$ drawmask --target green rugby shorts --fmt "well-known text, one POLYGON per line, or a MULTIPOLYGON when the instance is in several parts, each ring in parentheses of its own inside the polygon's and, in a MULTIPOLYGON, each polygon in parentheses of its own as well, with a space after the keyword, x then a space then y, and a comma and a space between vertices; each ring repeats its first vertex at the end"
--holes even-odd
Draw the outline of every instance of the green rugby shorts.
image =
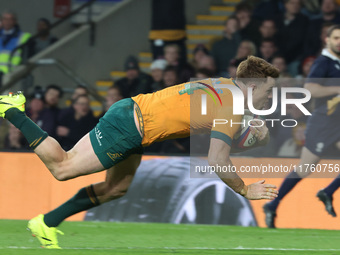
POLYGON ((136 127, 134 119, 134 106, 135 102, 130 98, 126 98, 119 101, 112 105, 110 108, 100 120, 94 129, 90 131, 90 140, 95 153, 104 167, 107 169, 122 161, 132 154, 143 154, 142 139, 136 127))

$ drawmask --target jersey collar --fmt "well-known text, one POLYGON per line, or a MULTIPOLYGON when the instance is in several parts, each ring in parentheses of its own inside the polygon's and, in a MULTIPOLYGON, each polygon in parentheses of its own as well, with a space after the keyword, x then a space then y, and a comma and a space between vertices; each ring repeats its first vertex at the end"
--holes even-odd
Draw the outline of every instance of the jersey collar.
POLYGON ((340 59, 331 54, 328 49, 324 48, 326 49, 323 49, 321 55, 325 56, 331 59, 340 63, 340 59))

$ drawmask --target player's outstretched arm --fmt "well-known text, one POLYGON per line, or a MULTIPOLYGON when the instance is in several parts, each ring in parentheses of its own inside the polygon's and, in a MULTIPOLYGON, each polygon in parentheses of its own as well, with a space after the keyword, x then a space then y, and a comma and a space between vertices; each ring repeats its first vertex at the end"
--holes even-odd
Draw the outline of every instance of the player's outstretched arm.
MULTIPOLYGON (((223 172, 216 171, 216 174, 220 177, 222 181, 235 191, 235 192, 240 194, 250 200, 265 199, 274 199, 277 195, 276 186, 268 184, 264 184, 264 180, 259 182, 254 183, 249 185, 245 185, 242 179, 236 173, 231 171, 223 172)), ((208 157, 209 165, 214 166, 217 171, 219 165, 220 167, 227 166, 228 169, 231 169, 232 163, 229 157, 231 147, 225 142, 219 139, 211 138, 209 153, 208 157)))
POLYGON ((308 89, 310 92, 312 97, 314 98, 318 98, 331 96, 335 96, 339 94, 340 94, 340 87, 338 86, 323 86, 317 83, 315 83, 309 82, 304 85, 304 88, 308 89))

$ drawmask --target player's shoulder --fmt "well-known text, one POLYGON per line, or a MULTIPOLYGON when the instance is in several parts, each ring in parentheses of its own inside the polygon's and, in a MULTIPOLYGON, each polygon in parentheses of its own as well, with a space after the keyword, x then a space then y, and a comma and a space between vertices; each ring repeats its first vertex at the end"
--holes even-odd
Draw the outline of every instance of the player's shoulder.
POLYGON ((311 73, 314 69, 314 71, 319 70, 318 73, 321 70, 327 70, 329 65, 330 64, 334 61, 327 56, 321 55, 320 56, 316 58, 312 65, 311 69, 311 73))
POLYGON ((320 56, 318 56, 314 62, 314 64, 318 65, 322 65, 336 62, 337 63, 339 62, 339 58, 338 58, 330 53, 329 50, 325 49, 324 48, 320 56))
POLYGON ((332 59, 327 56, 323 55, 318 56, 315 60, 314 63, 323 63, 333 61, 332 59))

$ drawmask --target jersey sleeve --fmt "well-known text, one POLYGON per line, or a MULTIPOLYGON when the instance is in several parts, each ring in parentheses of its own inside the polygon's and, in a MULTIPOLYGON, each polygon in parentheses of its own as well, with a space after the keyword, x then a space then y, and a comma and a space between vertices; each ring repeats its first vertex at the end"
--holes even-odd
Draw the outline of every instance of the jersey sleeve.
POLYGON ((240 123, 242 120, 242 115, 233 115, 233 107, 231 106, 227 106, 223 107, 220 107, 217 111, 217 112, 213 121, 211 132, 211 138, 214 138, 219 139, 225 142, 231 147, 232 143, 233 138, 238 131, 240 127, 240 123))

